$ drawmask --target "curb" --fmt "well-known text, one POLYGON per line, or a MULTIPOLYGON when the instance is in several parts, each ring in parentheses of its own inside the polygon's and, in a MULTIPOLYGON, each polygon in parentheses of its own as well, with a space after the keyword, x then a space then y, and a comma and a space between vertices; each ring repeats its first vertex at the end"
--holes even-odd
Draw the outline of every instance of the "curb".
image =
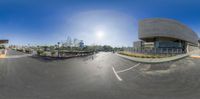
POLYGON ((199 60, 200 56, 198 55, 190 55, 191 58, 198 58, 199 60))
MULTIPOLYGON (((38 56, 36 55, 31 57, 35 58, 39 58, 47 60, 62 60, 72 58, 81 57, 90 56, 88 55, 83 55, 75 56, 77 55, 65 57, 58 57, 44 56, 38 56)), ((92 54, 91 53, 91 55, 92 55, 92 54)))
POLYGON ((162 63, 174 61, 182 59, 189 56, 189 54, 185 54, 178 57, 176 56, 178 58, 173 57, 166 59, 168 58, 162 58, 158 60, 153 59, 149 59, 139 58, 131 57, 123 55, 117 53, 116 55, 117 55, 123 58, 133 61, 143 63, 153 64, 162 63))

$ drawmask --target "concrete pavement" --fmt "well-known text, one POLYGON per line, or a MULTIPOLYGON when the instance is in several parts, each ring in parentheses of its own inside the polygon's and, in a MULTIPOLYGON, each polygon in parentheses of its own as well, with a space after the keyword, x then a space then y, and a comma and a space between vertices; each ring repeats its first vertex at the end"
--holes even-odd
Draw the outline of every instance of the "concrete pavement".
MULTIPOLYGON (((0 99, 197 99, 200 95, 200 68, 198 65, 200 61, 197 59, 186 58, 178 61, 156 64, 147 64, 135 62, 122 58, 114 54, 110 53, 105 53, 101 52, 93 56, 91 56, 62 60, 50 61, 27 57, 0 59, 0 99), (123 80, 119 80, 116 75, 117 75, 123 80)), ((9 51, 8 54, 13 54, 15 53, 20 54, 17 52, 9 51)))
POLYGON ((170 57, 162 58, 141 58, 126 56, 127 55, 115 54, 117 55, 124 58, 137 62, 146 63, 160 63, 174 61, 184 58, 189 56, 189 54, 182 54, 170 57))

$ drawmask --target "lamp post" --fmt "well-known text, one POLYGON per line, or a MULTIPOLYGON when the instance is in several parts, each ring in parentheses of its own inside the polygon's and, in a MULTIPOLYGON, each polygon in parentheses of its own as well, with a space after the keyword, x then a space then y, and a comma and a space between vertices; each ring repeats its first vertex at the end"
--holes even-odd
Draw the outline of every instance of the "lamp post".
POLYGON ((60 57, 60 54, 59 51, 60 53, 59 48, 60 42, 56 43, 58 44, 58 57, 60 57))

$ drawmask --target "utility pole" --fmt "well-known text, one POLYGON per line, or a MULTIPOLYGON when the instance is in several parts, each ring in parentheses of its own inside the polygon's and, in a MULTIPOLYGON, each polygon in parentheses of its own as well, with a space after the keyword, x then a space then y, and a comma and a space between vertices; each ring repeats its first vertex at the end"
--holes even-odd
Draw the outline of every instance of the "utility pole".
POLYGON ((59 52, 60 49, 59 48, 60 42, 56 43, 58 44, 58 57, 60 57, 60 50, 59 52))

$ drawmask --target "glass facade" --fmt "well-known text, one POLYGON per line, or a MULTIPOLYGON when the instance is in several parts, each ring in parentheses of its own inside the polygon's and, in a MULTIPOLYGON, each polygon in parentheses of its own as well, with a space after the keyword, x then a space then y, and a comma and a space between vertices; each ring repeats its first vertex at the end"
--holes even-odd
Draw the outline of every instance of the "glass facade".
POLYGON ((183 44, 180 42, 166 41, 156 41, 155 44, 156 42, 155 47, 158 48, 183 48, 183 44))
POLYGON ((185 46, 185 41, 180 40, 172 38, 167 38, 157 37, 156 39, 155 37, 154 46, 156 48, 181 48, 182 49, 183 48, 184 50, 185 46))

